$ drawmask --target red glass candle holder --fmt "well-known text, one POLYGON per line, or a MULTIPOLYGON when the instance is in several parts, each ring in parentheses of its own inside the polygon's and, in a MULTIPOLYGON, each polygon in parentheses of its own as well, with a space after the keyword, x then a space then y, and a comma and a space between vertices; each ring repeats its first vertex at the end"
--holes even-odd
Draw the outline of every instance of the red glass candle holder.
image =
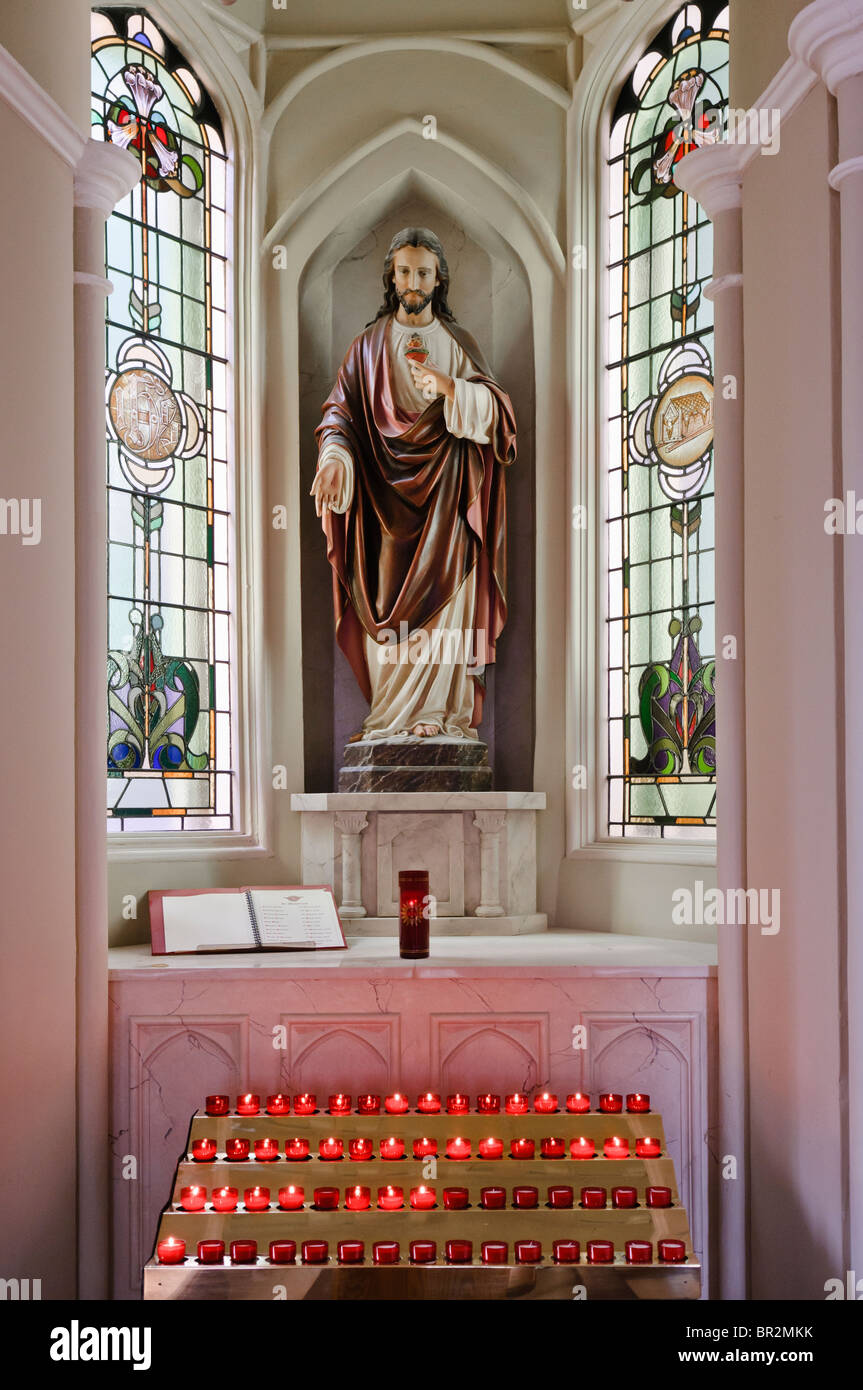
POLYGON ((569 1114, 585 1114, 589 1112, 590 1108, 590 1102, 589 1095, 577 1092, 568 1095, 566 1099, 566 1109, 569 1114))
POLYGON ((338 1188, 332 1187, 322 1187, 314 1189, 314 1199, 313 1203, 315 1210, 323 1211, 338 1210, 339 1202, 340 1193, 338 1188))
POLYGON ((343 1142, 341 1138, 331 1137, 319 1141, 319 1156, 322 1161, 334 1161, 342 1159, 343 1155, 343 1142))
POLYGON ((505 1097, 505 1113, 513 1115, 527 1114, 529 1108, 527 1096, 521 1093, 514 1093, 505 1097))
POLYGON ((332 1116, 348 1116, 351 1112, 351 1096, 340 1093, 328 1097, 328 1113, 332 1116))
POLYGON ((445 1249, 445 1259, 448 1264, 454 1264, 471 1263, 473 1258, 473 1245, 471 1241, 462 1239, 446 1240, 445 1249))
POLYGON ((479 1154, 482 1159, 491 1160, 498 1160, 502 1159, 504 1150, 504 1145, 501 1139, 494 1137, 489 1137, 480 1140, 478 1146, 479 1154))
POLYGON ((371 1160, 373 1156, 373 1142, 371 1138, 363 1137, 350 1139, 348 1146, 349 1159, 354 1162, 367 1161, 371 1160))
POLYGON ((266 1110, 267 1114, 277 1116, 284 1116, 290 1114, 291 1102, 289 1095, 280 1093, 267 1096, 266 1103, 266 1110))
POLYGON ((361 1115, 376 1115, 380 1113, 381 1109, 381 1098, 379 1095, 367 1094, 358 1096, 357 1105, 357 1112, 361 1115))
POLYGON ((303 1187, 292 1184, 279 1189, 278 1198, 278 1205, 281 1210, 292 1211, 298 1211, 303 1209, 305 1194, 303 1187))
POLYGON ((195 1162, 210 1162, 215 1159, 217 1150, 217 1144, 215 1139, 209 1138, 193 1140, 191 1147, 192 1157, 195 1162))
POLYGON ((247 1116, 257 1115, 260 1110, 260 1096, 253 1093, 247 1093, 237 1097, 236 1111, 238 1115, 247 1116))
POLYGON ((566 1142, 564 1138, 560 1137, 547 1137, 541 1139, 541 1157, 544 1159, 561 1159, 565 1158, 566 1152, 566 1142))
POLYGON ((643 1093, 631 1093, 626 1095, 626 1110, 630 1113, 648 1113, 650 1110, 650 1096, 643 1093))
POLYGON ((669 1187, 663 1186, 649 1186, 646 1190, 646 1207, 654 1209, 672 1207, 672 1191, 669 1187))
POLYGON ((275 1161, 279 1156, 280 1145, 278 1140, 274 1138, 263 1138, 254 1140, 254 1149, 256 1161, 263 1162, 275 1161))
POLYGON ((439 1094, 431 1092, 418 1096, 417 1109, 421 1114, 436 1114, 440 1112, 441 1108, 441 1098, 439 1094))
POLYGON ((430 1157, 436 1156, 438 1152, 438 1144, 436 1139, 427 1137, 422 1137, 413 1141, 413 1155, 414 1159, 424 1159, 430 1157))
POLYGON ((382 1140, 380 1144, 380 1159, 392 1161, 404 1158, 405 1148, 404 1140, 398 1137, 391 1137, 382 1140))
POLYGON ((686 1250, 684 1241, 673 1239, 666 1239, 658 1241, 658 1254, 660 1262, 671 1263, 681 1263, 686 1262, 686 1250))
POLYGON ((308 1093, 304 1093, 293 1098, 293 1114, 300 1116, 306 1116, 315 1114, 317 1109, 316 1095, 308 1093))
POLYGON ((238 1239, 231 1242, 230 1247, 230 1259, 232 1264, 242 1264, 255 1263, 257 1259, 257 1241, 250 1239, 238 1239))
POLYGON ((406 1096, 398 1092, 386 1097, 384 1104, 386 1113, 390 1115, 402 1115, 407 1113, 409 1109, 409 1102, 406 1096))
POLYGON ((443 1203, 444 1209, 449 1211, 466 1209, 469 1205, 469 1190, 464 1187, 450 1187, 443 1190, 443 1203))
POLYGON ((616 1209, 632 1209, 637 1207, 637 1192, 636 1188, 629 1186, 618 1186, 611 1189, 611 1193, 612 1207, 616 1209))
POLYGON ((636 1138, 636 1157, 646 1159, 659 1157, 662 1151, 660 1139, 654 1137, 644 1136, 636 1138))
POLYGON ((226 1157, 228 1161, 235 1162, 248 1161, 250 1153, 250 1140, 245 1138, 230 1138, 226 1140, 226 1157))
POLYGON ((285 1145, 285 1151, 286 1159, 290 1161, 302 1161, 308 1159, 309 1155, 309 1140, 301 1137, 294 1137, 286 1140, 285 1145))
POLYGON ((209 1265, 222 1264, 225 1253, 225 1242, 217 1239, 202 1239, 197 1246, 197 1257, 199 1263, 209 1265))
POLYGON ((313 1239, 302 1242, 302 1264, 320 1264, 328 1262, 329 1256, 329 1246, 327 1241, 319 1239, 313 1239))
POLYGON ((400 1247, 397 1241, 380 1241, 373 1244, 373 1261, 375 1265, 391 1265, 399 1263, 400 1257, 400 1247))
POLYGON ((600 1096, 600 1112, 608 1114, 621 1113, 623 1106, 623 1099, 622 1095, 615 1093, 602 1093, 600 1096))
POLYGON ((232 1212, 236 1210, 239 1198, 239 1192, 237 1188, 229 1186, 213 1189, 212 1196, 212 1204, 214 1211, 222 1213, 232 1212))
POLYGON ((414 1210, 425 1211, 434 1209, 436 1205, 436 1189, 420 1186, 410 1190, 410 1207, 414 1210))
POLYGON ((546 1092, 534 1098, 534 1111, 538 1114, 551 1114, 556 1112, 558 1108, 558 1099, 556 1095, 546 1092))
POLYGON ((210 1095, 206 1097, 205 1108, 207 1116, 212 1117, 217 1117, 226 1116, 229 1112, 229 1097, 226 1095, 210 1095))
POLYGON ((420 1264, 435 1263, 437 1256, 437 1246, 435 1241, 427 1240, 415 1240, 410 1243, 409 1256, 411 1264, 420 1264))
POLYGON ((446 1141, 446 1158, 459 1161, 468 1160, 471 1156, 471 1144, 468 1139, 461 1137, 454 1137, 446 1141))
POLYGON ((548 1206, 553 1209, 569 1209, 573 1207, 574 1203, 574 1189, 570 1186, 553 1186, 548 1188, 548 1206))
POLYGON ((182 1264, 185 1260, 186 1248, 185 1240, 175 1236, 169 1236, 157 1242, 157 1257, 158 1263, 166 1265, 182 1264))
POLYGON ((580 1160, 592 1159, 595 1155, 595 1143, 593 1139, 584 1136, 580 1136, 571 1140, 570 1147, 570 1154, 573 1159, 580 1160))
POLYGON ((614 1262, 614 1247, 613 1242, 606 1240, 595 1240, 587 1242, 587 1259, 590 1264, 609 1264, 614 1262))
POLYGON ((460 1093, 457 1093, 452 1095, 448 1095, 446 1101, 446 1113, 449 1115, 465 1115, 469 1113, 470 1105, 470 1100, 468 1096, 460 1093))
POLYGON ((625 1260, 627 1264, 652 1264, 653 1252, 652 1243, 647 1240, 635 1240, 625 1241, 625 1260))
POLYGON ((252 1212, 260 1212, 268 1210, 270 1202, 270 1189, 262 1186, 256 1186, 244 1191, 244 1204, 247 1211, 252 1212))
POLYGON ((378 1188, 377 1205, 379 1210, 388 1211, 402 1210, 404 1204, 402 1188, 391 1185, 378 1188))
POLYGON ((346 1189, 345 1194, 345 1209, 351 1211, 362 1211, 370 1208, 371 1200, 371 1191, 369 1187, 357 1185, 346 1189))
POLYGON ((604 1209, 607 1205, 607 1192, 605 1188, 601 1187, 585 1187, 581 1189, 580 1199, 581 1198, 580 1204, 582 1208, 590 1210, 604 1209))
POLYGON ((553 1262, 560 1264, 577 1264, 580 1259, 580 1244, 578 1240, 564 1239, 553 1241, 553 1262))
POLYGON ((427 870, 399 871, 399 946, 401 959, 423 959, 429 957, 430 930, 429 915, 430 896, 429 875, 427 870))
POLYGON ((477 1096, 477 1111, 481 1114, 499 1114, 501 1102, 499 1095, 489 1094, 477 1096))
POLYGON ((611 1136, 604 1141, 603 1151, 605 1159, 625 1159, 629 1157, 629 1143, 628 1139, 620 1136, 611 1136))
POLYGON ((339 1264, 359 1264, 364 1261, 365 1253, 364 1241, 356 1240, 345 1240, 339 1242, 337 1246, 337 1258, 339 1264))
POLYGON ((538 1205, 538 1188, 531 1186, 515 1186, 512 1192, 513 1204, 514 1208, 525 1209, 536 1208, 538 1205))
POLYGON ((535 1264, 541 1262, 542 1256, 542 1250, 540 1241, 530 1239, 516 1241, 514 1246, 515 1254, 515 1263, 520 1264, 535 1264))
POLYGON ((510 1153, 513 1159, 529 1160, 534 1158, 535 1154, 535 1143, 533 1139, 525 1138, 511 1140, 510 1153))
POLYGON ((494 1240, 481 1243, 481 1259, 483 1264, 490 1265, 506 1265, 508 1261, 508 1246, 506 1242, 494 1240))
POLYGON ((481 1189, 480 1199, 482 1208, 486 1210, 497 1210, 504 1209, 506 1205, 506 1190, 501 1187, 485 1187, 481 1189))
POLYGON ((295 1240, 285 1239, 277 1239, 270 1242, 268 1256, 270 1263, 278 1265, 295 1264, 297 1247, 295 1240))
POLYGON ((189 1212, 203 1211, 206 1203, 207 1189, 202 1186, 195 1185, 182 1187, 180 1195, 180 1204, 183 1210, 189 1212))

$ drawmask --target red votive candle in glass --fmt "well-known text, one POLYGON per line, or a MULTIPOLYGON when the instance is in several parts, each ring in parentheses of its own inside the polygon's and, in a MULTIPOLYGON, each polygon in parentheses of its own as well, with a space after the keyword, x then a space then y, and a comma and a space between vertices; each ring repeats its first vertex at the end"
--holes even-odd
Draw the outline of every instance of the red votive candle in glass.
POLYGON ((349 1139, 348 1150, 350 1161, 369 1161, 373 1156, 373 1141, 368 1137, 349 1139))
POLYGON ((430 924, 429 919, 430 890, 428 870, 411 871, 399 871, 399 937, 400 957, 406 959, 423 959, 429 957, 430 924))
POLYGON ((553 1241, 553 1259, 556 1264, 575 1264, 579 1262, 580 1256, 580 1244, 578 1240, 562 1239, 553 1241))
POLYGON ((548 1206, 553 1209, 568 1209, 573 1207, 574 1201, 574 1191, 572 1187, 568 1186, 553 1186, 548 1188, 548 1206))
POLYGON ((228 1161, 237 1162, 248 1160, 250 1152, 250 1140, 245 1138, 231 1138, 226 1140, 226 1157, 228 1161))
POLYGON ((473 1246, 471 1241, 460 1239, 446 1241, 445 1250, 446 1262, 451 1264, 472 1262, 473 1254, 473 1246))
POLYGON ((658 1157, 662 1154, 660 1139, 653 1137, 644 1136, 636 1138, 636 1157, 645 1159, 658 1157))
POLYGON ((406 1114, 409 1109, 409 1103, 407 1097, 400 1093, 395 1093, 385 1098, 385 1110, 388 1115, 399 1115, 406 1114))
POLYGON ((650 1109, 650 1096, 643 1093, 631 1093, 626 1095, 626 1110, 630 1113, 648 1113, 650 1109))
POLYGON ((191 1149, 194 1161, 199 1162, 210 1162, 215 1159, 217 1148, 216 1140, 211 1138, 205 1138, 192 1141, 191 1149))
POLYGON ((302 1264, 316 1264, 327 1263, 329 1256, 329 1249, 327 1240, 313 1239, 302 1242, 302 1264))
POLYGON ((486 1094, 477 1097, 477 1112, 483 1114, 500 1114, 500 1095, 486 1094))
POLYGON ((655 1209, 671 1207, 672 1203, 672 1191, 669 1187, 663 1186, 649 1186, 646 1190, 646 1207, 655 1209))
POLYGON ((184 1262, 186 1249, 185 1239, 174 1236, 169 1236, 157 1242, 157 1259, 160 1264, 180 1264, 184 1262))
POLYGON ((460 1093, 447 1096, 446 1105, 446 1113, 449 1115, 464 1115, 469 1113, 470 1101, 468 1096, 460 1093))
POLYGON ((618 1186, 611 1189, 612 1207, 616 1209, 631 1209, 637 1207, 637 1191, 634 1187, 628 1186, 618 1186))
POLYGON ((479 1141, 478 1148, 480 1157, 484 1159, 495 1160, 501 1159, 503 1156, 504 1145, 501 1139, 494 1137, 488 1137, 479 1141))
POLYGON ((471 1145, 470 1141, 462 1137, 455 1137, 446 1141, 446 1158, 454 1160, 465 1160, 471 1158, 471 1145))
POLYGON ((279 1189, 278 1204, 280 1209, 288 1211, 298 1211, 303 1209, 305 1195, 303 1186, 289 1185, 279 1189))
POLYGON ((329 1161, 340 1160, 343 1156, 343 1142, 341 1138, 331 1137, 319 1141, 319 1156, 321 1160, 329 1161))
POLYGON ((271 1264, 283 1265, 295 1263, 297 1246, 295 1240, 283 1239, 270 1241, 268 1257, 271 1264))
POLYGON ((588 1262, 592 1264, 608 1264, 614 1262, 614 1247, 613 1242, 606 1240, 594 1240, 587 1243, 587 1254, 588 1262))
POLYGON ((607 1203, 607 1192, 605 1188, 599 1187, 585 1187, 581 1189, 581 1203, 582 1208, 592 1210, 602 1209, 606 1207, 607 1203))
POLYGON ((294 1097, 293 1104, 293 1111, 295 1115, 307 1116, 316 1113, 317 1106, 315 1094, 304 1093, 294 1097))
POLYGON ((535 1155, 535 1143, 533 1139, 525 1138, 515 1139, 511 1141, 510 1150, 511 1157, 515 1159, 533 1159, 535 1155))
POLYGON ((387 1265, 398 1264, 400 1257, 400 1247, 398 1242, 392 1241, 381 1241, 373 1244, 373 1262, 377 1265, 387 1265))
POLYGON ((270 1201, 270 1189, 262 1186, 257 1186, 244 1190, 244 1204, 248 1212, 259 1212, 268 1210, 270 1201))
POLYGON ((483 1187, 480 1195, 482 1208, 486 1210, 497 1210, 504 1209, 506 1205, 506 1189, 499 1187, 483 1187))
POLYGON ((513 1190, 513 1207, 522 1209, 535 1208, 538 1206, 538 1188, 531 1186, 516 1186, 513 1190))
POLYGON ((652 1263, 653 1251, 651 1242, 644 1240, 630 1240, 625 1243, 625 1259, 627 1264, 637 1264, 652 1263))
POLYGON ((324 1211, 337 1210, 339 1205, 339 1189, 332 1187, 322 1187, 314 1189, 314 1209, 324 1211))
POLYGON ((483 1242, 481 1248, 481 1255, 482 1263, 488 1265, 506 1265, 508 1260, 508 1246, 506 1242, 494 1240, 483 1242))
POLYGON ((405 1147, 404 1142, 401 1138, 395 1137, 390 1137, 381 1141, 380 1148, 380 1158, 386 1160, 397 1160, 404 1157, 405 1147))
POLYGON ((545 1159, 564 1159, 566 1152, 566 1144, 564 1138, 554 1137, 541 1138, 541 1157, 545 1159))
POLYGON ((280 1093, 267 1096, 266 1103, 266 1110, 269 1115, 283 1116, 290 1114, 291 1103, 289 1095, 280 1093))
POLYGON ((437 1140, 429 1137, 422 1137, 413 1141, 413 1153, 414 1159, 423 1159, 429 1157, 436 1156, 438 1152, 438 1147, 437 1140))
POLYGON ((441 1099, 440 1094, 428 1092, 418 1097, 417 1108, 420 1114, 436 1114, 440 1112, 441 1106, 441 1099))
POLYGON ((207 1191, 205 1187, 196 1185, 183 1187, 180 1196, 180 1204, 183 1210, 189 1212, 202 1211, 205 1207, 207 1191))
POLYGON ((217 1239, 205 1239, 198 1242, 197 1251, 198 1262, 202 1264, 221 1264, 224 1258, 225 1250, 225 1242, 217 1239))
POLYGON ((247 1093, 237 1097, 236 1111, 238 1115, 247 1116, 257 1115, 260 1110, 260 1096, 253 1093, 247 1093))
POLYGON ((433 1209, 436 1205, 436 1193, 435 1189, 422 1186, 410 1189, 410 1207, 414 1210, 426 1211, 433 1209))
POLYGON ((290 1161, 298 1161, 307 1159, 309 1156, 309 1140, 299 1137, 294 1137, 286 1140, 285 1145, 285 1149, 286 1159, 290 1161))
POLYGON ((410 1263, 418 1264, 435 1263, 437 1256, 437 1247, 435 1241, 427 1240, 415 1240, 410 1243, 409 1251, 410 1263))
POLYGON ((337 1256, 339 1264, 355 1264, 363 1262, 365 1254, 364 1242, 357 1240, 346 1240, 338 1242, 337 1249, 337 1256))
POLYGON ((515 1255, 515 1263, 520 1264, 533 1264, 541 1262, 542 1256, 541 1242, 529 1239, 516 1241, 514 1245, 515 1255))
POLYGON ((685 1243, 681 1240, 673 1239, 666 1239, 658 1241, 658 1253, 660 1262, 675 1263, 687 1262, 685 1243))
POLYGON ((230 1242, 230 1258, 232 1264, 254 1263, 257 1258, 257 1241, 250 1239, 240 1239, 230 1242))
POLYGON ((237 1187, 225 1186, 212 1190, 212 1204, 214 1211, 225 1213, 235 1211, 238 1203, 239 1193, 237 1187))
POLYGON ((367 1094, 358 1096, 357 1105, 358 1114, 365 1115, 375 1115, 380 1113, 381 1107, 381 1098, 379 1095, 367 1094))
POLYGON ((403 1188, 389 1185, 378 1189, 377 1200, 378 1209, 386 1211, 395 1211, 403 1208, 403 1188))
POLYGON ((272 1138, 263 1138, 254 1140, 255 1160, 262 1162, 266 1162, 276 1160, 279 1156, 279 1140, 272 1138))
POLYGON ((621 1113, 623 1106, 623 1099, 622 1095, 615 1093, 602 1093, 600 1096, 600 1113, 621 1113))
POLYGON ((352 1211, 360 1211, 369 1209, 371 1201, 371 1192, 369 1187, 357 1185, 346 1189, 345 1194, 345 1209, 352 1211))
POLYGON ((576 1092, 568 1095, 566 1099, 566 1109, 568 1113, 575 1114, 584 1114, 589 1112, 590 1108, 590 1102, 589 1095, 580 1092, 576 1092))
POLYGON ((581 1160, 592 1159, 595 1155, 595 1144, 593 1139, 582 1136, 572 1139, 570 1146, 570 1154, 573 1159, 581 1160))
POLYGON ((534 1112, 540 1114, 547 1114, 556 1113, 558 1106, 558 1099, 556 1095, 546 1092, 534 1098, 534 1112))
POLYGON ((333 1116, 345 1116, 351 1114, 351 1096, 340 1093, 328 1097, 328 1113, 333 1116))
POLYGON ((519 1093, 514 1093, 505 1097, 505 1112, 508 1114, 527 1114, 529 1108, 527 1095, 519 1093))
POLYGON ((628 1139, 618 1136, 611 1136, 604 1141, 603 1151, 606 1159, 625 1159, 629 1157, 629 1143, 628 1139))
POLYGON ((450 1187, 443 1190, 443 1205, 445 1210, 465 1210, 469 1205, 469 1189, 462 1187, 450 1187))
POLYGON ((229 1097, 226 1095, 211 1095, 206 1097, 205 1107, 207 1116, 214 1117, 226 1116, 229 1112, 229 1097))

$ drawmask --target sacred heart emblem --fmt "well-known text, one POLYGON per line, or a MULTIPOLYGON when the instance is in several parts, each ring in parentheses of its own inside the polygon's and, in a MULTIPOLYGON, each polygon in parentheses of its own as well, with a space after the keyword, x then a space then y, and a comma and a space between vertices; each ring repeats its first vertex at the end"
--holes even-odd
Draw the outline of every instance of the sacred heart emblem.
POLYGON ((408 359, 421 365, 425 363, 429 356, 429 351, 422 337, 418 333, 413 333, 409 338, 404 350, 404 354, 408 359))

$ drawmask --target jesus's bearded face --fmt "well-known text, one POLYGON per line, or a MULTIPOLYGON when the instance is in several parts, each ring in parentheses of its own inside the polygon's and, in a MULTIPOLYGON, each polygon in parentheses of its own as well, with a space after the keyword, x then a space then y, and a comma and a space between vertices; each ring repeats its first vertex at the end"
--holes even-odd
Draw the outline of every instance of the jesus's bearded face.
POLYGON ((404 246, 396 252, 393 264, 393 285, 400 304, 408 315, 420 315, 432 301, 435 288, 439 283, 437 256, 425 247, 404 246))

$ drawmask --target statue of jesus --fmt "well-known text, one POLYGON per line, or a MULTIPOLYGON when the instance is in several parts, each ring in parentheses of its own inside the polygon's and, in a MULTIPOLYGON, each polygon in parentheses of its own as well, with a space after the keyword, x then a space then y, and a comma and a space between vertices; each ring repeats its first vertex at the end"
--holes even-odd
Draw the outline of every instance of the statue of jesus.
POLYGON ((322 521, 333 578, 336 635, 371 709, 355 740, 434 737, 476 739, 483 706, 485 666, 495 660, 495 643, 506 621, 505 514, 504 468, 516 457, 515 423, 511 400, 496 381, 476 342, 456 321, 448 305, 449 272, 442 245, 432 231, 411 226, 394 236, 384 263, 384 304, 348 350, 317 430, 318 466, 311 492, 322 521))

